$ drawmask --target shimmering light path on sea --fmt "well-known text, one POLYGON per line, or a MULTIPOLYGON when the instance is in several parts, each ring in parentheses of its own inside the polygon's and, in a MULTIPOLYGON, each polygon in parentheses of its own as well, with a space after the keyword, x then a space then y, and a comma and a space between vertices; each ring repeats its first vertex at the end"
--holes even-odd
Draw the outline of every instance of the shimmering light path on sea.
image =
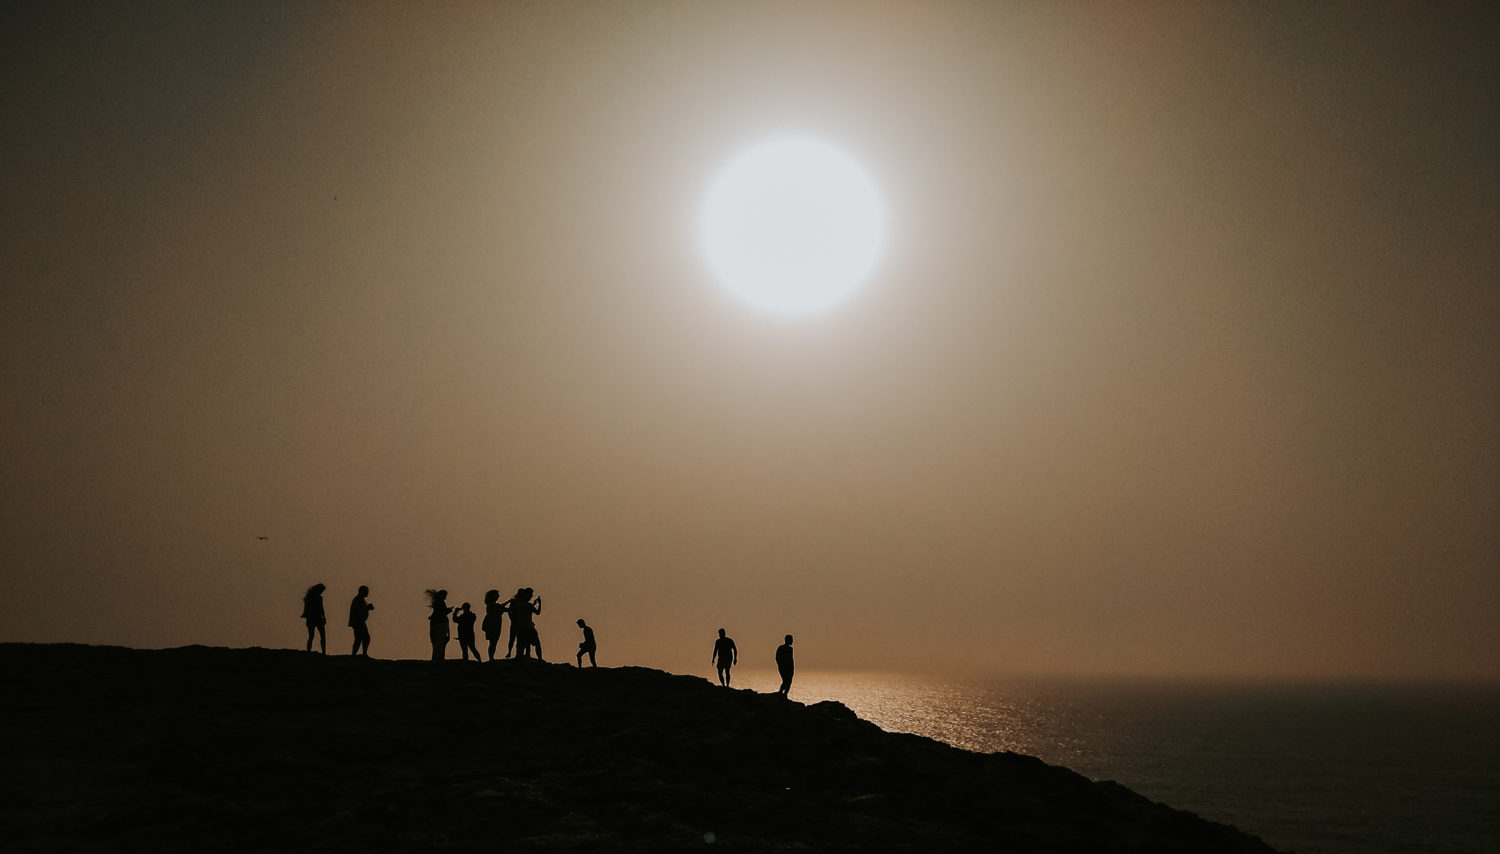
MULTIPOLYGON (((1500 687, 1282 684, 1138 680, 1013 680, 968 682, 896 674, 798 671, 791 697, 806 704, 835 699, 886 730, 915 733, 980 753, 1009 750, 1038 757, 1096 779, 1113 779, 1151 798, 1257 834, 1276 847, 1305 854, 1392 854, 1410 851, 1461 853, 1500 850, 1500 687)), ((780 682, 774 672, 735 669, 735 687, 774 692, 780 682)))

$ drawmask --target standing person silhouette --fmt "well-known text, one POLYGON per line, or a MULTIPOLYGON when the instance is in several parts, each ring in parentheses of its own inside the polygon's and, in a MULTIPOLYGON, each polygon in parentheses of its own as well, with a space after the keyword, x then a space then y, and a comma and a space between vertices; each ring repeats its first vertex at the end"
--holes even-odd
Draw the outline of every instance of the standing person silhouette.
POLYGON ((450 638, 450 628, 448 615, 452 609, 446 603, 447 591, 442 589, 428 589, 426 593, 431 611, 429 616, 430 628, 430 638, 432 646, 432 660, 444 660, 445 650, 450 638))
POLYGON ((471 609, 469 603, 465 602, 455 612, 453 620, 457 630, 457 637, 460 644, 463 660, 467 661, 471 650, 477 663, 482 660, 475 644, 475 633, 474 626, 477 616, 471 609))
POLYGON ((794 674, 793 636, 789 634, 785 636, 785 642, 776 649, 775 659, 782 681, 779 692, 782 697, 788 697, 794 674))
POLYGON ((730 668, 737 662, 737 648, 733 640, 727 637, 725 629, 720 627, 711 658, 711 663, 716 663, 717 675, 722 686, 729 687, 731 680, 730 668))
POLYGON ((502 629, 502 622, 505 611, 505 605, 499 602, 499 590, 491 589, 485 595, 485 616, 481 625, 482 630, 488 642, 488 660, 493 661, 495 652, 502 629))
POLYGON ((583 631, 584 639, 579 645, 579 650, 577 654, 578 665, 581 669, 583 656, 587 653, 592 667, 597 667, 595 655, 597 649, 595 635, 593 629, 586 624, 582 618, 577 620, 577 624, 583 631))
POLYGON ((368 650, 371 638, 368 629, 367 623, 370 611, 375 608, 365 600, 370 591, 367 586, 361 585, 356 595, 351 602, 349 610, 348 626, 353 629, 354 639, 353 648, 351 655, 357 656, 361 654, 368 658, 368 650))
POLYGON ((510 602, 509 612, 512 626, 512 638, 515 643, 515 653, 518 658, 531 657, 531 649, 535 648, 537 660, 542 660, 542 652, 538 634, 534 624, 533 616, 541 614, 541 599, 531 600, 534 591, 530 588, 521 588, 510 602))
POLYGON ((515 651, 518 639, 524 640, 525 633, 522 627, 522 619, 529 621, 529 617, 520 617, 517 610, 522 607, 521 603, 530 598, 526 588, 518 588, 515 595, 501 606, 510 618, 510 629, 508 637, 506 658, 510 658, 515 651))
POLYGON ((323 583, 317 583, 308 588, 304 595, 302 617, 305 621, 308 632, 306 646, 307 651, 311 652, 314 635, 318 636, 321 652, 326 655, 326 618, 322 596, 327 587, 323 583))

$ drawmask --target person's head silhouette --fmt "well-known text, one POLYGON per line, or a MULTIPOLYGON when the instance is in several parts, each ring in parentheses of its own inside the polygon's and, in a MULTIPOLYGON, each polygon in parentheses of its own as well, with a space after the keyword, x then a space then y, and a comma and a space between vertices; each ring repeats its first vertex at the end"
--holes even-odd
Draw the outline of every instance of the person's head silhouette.
POLYGON ((493 589, 486 592, 484 599, 487 605, 498 601, 499 594, 498 590, 493 589))
POLYGON ((790 646, 793 642, 793 636, 789 634, 785 636, 785 643, 790 646))
POLYGON ((581 618, 576 621, 578 626, 580 627, 584 627, 586 625, 584 620, 581 618))
POLYGON ((369 589, 366 585, 361 585, 358 589, 358 596, 367 596, 369 593, 369 589))
POLYGON ((718 630, 718 635, 722 638, 726 636, 726 631, 723 627, 718 630))

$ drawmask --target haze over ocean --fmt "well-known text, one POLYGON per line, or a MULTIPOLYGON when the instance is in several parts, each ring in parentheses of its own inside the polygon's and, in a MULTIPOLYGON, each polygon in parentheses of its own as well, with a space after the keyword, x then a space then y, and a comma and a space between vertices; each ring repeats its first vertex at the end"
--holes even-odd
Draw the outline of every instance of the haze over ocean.
MULTIPOLYGON (((960 680, 894 674, 799 671, 792 697, 806 703, 835 699, 887 730, 915 733, 978 752, 1015 751, 1070 768, 1092 778, 1119 782, 1148 797, 1254 834, 1278 849, 1306 854, 1469 854, 1500 850, 1500 686, 1354 683, 1272 683, 1110 679, 960 680)), ((775 690, 775 673, 747 669, 734 675, 736 687, 775 690)))
POLYGON ((448 589, 448 606, 533 587, 549 658, 570 659, 580 617, 598 631, 600 663, 698 673, 721 626, 758 665, 790 634, 803 667, 932 674, 924 679, 799 676, 794 699, 837 698, 878 723, 981 750, 1014 749, 1124 784, 1307 852, 1497 850, 1495 696, 1500 660, 1500 4, 1139 0, 1135 2, 450 2, 30 0, 0 6, 0 642, 168 647, 301 647, 303 591, 326 584, 329 650, 348 651, 345 607, 367 584, 375 658, 425 658, 432 643, 423 589, 448 589), (993 673, 1045 674, 1072 682, 942 682, 993 673), (1490 685, 1470 691, 1334 686, 1439 683, 1490 685))
POLYGON ((1500 680, 1500 288, 1500 199, 1494 95, 1500 15, 1493 4, 1035 3, 811 4, 383 3, 77 3, 6 3, 0 13, 0 146, 7 212, 0 239, 0 640, 166 646, 275 644, 296 625, 301 591, 325 582, 333 609, 368 584, 376 656, 422 655, 424 588, 449 588, 456 603, 529 585, 550 604, 538 622, 551 639, 585 616, 615 660, 683 670, 719 625, 751 648, 793 633, 838 668, 1167 676, 1500 680), (699 250, 699 214, 713 180, 740 151, 785 134, 809 134, 847 153, 876 184, 886 212, 879 266, 848 300, 811 317, 766 315, 726 292, 699 250))

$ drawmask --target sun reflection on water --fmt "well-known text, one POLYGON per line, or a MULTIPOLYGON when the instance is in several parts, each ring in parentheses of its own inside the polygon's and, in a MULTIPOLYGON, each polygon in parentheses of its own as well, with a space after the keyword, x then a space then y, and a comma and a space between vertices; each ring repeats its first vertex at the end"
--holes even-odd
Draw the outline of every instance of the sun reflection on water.
MULTIPOLYGON (((1082 745, 1077 734, 1077 711, 1049 696, 1042 686, 1021 683, 1003 684, 965 683, 934 678, 872 672, 798 672, 791 697, 808 705, 830 699, 844 704, 861 717, 889 731, 917 734, 976 752, 1011 751, 1038 755, 1054 763, 1077 758, 1082 745)), ((736 687, 772 693, 780 682, 777 676, 769 671, 735 671, 736 687)))

